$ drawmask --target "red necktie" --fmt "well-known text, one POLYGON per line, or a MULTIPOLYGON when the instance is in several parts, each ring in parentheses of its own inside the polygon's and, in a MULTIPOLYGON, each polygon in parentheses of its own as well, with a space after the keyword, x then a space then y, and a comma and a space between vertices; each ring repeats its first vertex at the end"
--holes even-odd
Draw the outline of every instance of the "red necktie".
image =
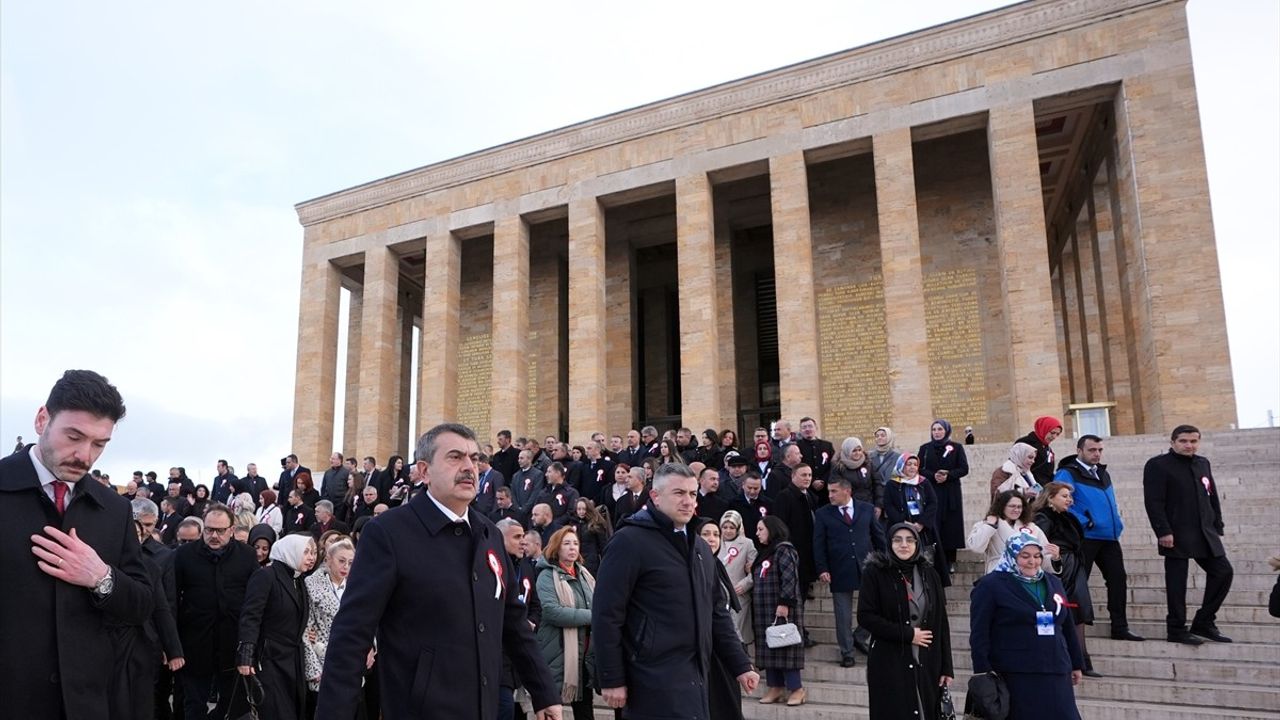
POLYGON ((56 508, 60 516, 65 513, 66 496, 68 488, 63 482, 55 480, 53 484, 56 508))
POLYGON ((841 516, 844 523, 848 526, 852 526, 852 520, 849 514, 849 508, 846 506, 841 506, 841 516))

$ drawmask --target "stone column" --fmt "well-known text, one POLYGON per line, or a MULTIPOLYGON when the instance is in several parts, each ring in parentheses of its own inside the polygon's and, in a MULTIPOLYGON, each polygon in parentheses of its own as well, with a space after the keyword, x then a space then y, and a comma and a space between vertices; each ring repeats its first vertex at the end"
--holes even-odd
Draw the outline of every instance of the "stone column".
POLYGON ((1125 241, 1128 245, 1130 283, 1139 315, 1135 320, 1136 368, 1141 380, 1144 425, 1138 431, 1166 433, 1178 423, 1191 422, 1204 429, 1224 429, 1238 421, 1219 269, 1189 41, 1184 24, 1169 36, 1161 51, 1167 62, 1140 76, 1125 78, 1115 105, 1118 145, 1116 158, 1125 241))
POLYGON ((295 381, 293 424, 293 451, 303 463, 311 467, 327 467, 327 461, 334 448, 333 434, 335 418, 336 382, 341 272, 327 260, 308 262, 304 261, 301 283, 297 362, 295 381))
POLYGON ((528 365, 526 359, 528 348, 530 298, 529 285, 529 227, 521 217, 513 214, 496 220, 494 233, 492 305, 492 346, 490 427, 493 435, 504 429, 511 430, 516 437, 536 429, 524 427, 528 417, 528 365))
MULTIPOLYGON (((738 395, 733 294, 733 267, 732 236, 729 228, 727 207, 718 206, 714 207, 715 226, 715 272, 717 315, 719 338, 720 422, 712 426, 719 431, 731 429, 738 433, 738 395)), ((705 428, 692 428, 696 433, 705 428)))
POLYGON ((357 444, 359 404, 361 336, 362 304, 362 292, 351 291, 349 301, 348 334, 347 344, 343 434, 341 446, 344 454, 350 456, 361 452, 357 444))
POLYGON ((890 426, 896 428, 904 440, 924 442, 923 429, 930 427, 933 418, 931 400, 932 395, 925 318, 921 312, 923 280, 914 172, 912 137, 910 128, 901 128, 873 136, 873 149, 888 351, 889 387, 893 405, 890 426))
POLYGON ((402 453, 416 444, 416 438, 409 437, 410 427, 410 417, 414 411, 412 404, 412 379, 415 368, 412 361, 413 343, 414 311, 406 305, 401 305, 399 310, 400 330, 398 347, 399 351, 397 367, 398 397, 396 411, 398 440, 396 450, 402 453))
POLYGON ((569 269, 568 288, 570 313, 569 320, 569 435, 571 443, 578 444, 589 440, 593 431, 607 432, 606 370, 607 365, 605 281, 606 275, 604 213, 595 196, 573 198, 568 205, 569 239, 568 243, 569 269))
POLYGON ((680 331, 681 415, 683 426, 699 429, 721 426, 719 318, 716 287, 716 248, 711 181, 704 172, 676 179, 676 203, 678 266, 678 300, 680 308, 680 331))
POLYGON ((442 229, 426 237, 426 265, 420 354, 419 401, 417 430, 420 435, 439 423, 457 421, 458 350, 460 338, 461 250, 459 239, 447 230, 442 229))
POLYGON ((607 427, 601 430, 607 434, 624 433, 634 422, 636 385, 633 375, 633 344, 632 261, 630 244, 624 233, 616 230, 616 221, 606 220, 606 367, 607 387, 612 388, 607 399, 607 427))
POLYGON ((366 251, 365 259, 362 320, 361 325, 360 382, 359 403, 362 410, 358 417, 356 449, 359 454, 381 458, 389 456, 396 447, 395 407, 398 397, 396 363, 399 327, 396 314, 397 305, 399 260, 389 247, 375 247, 366 251))
MULTIPOLYGON (((1095 267, 1096 241, 1092 215, 1090 211, 1091 202, 1087 198, 1077 223, 1076 242, 1076 264, 1078 272, 1077 286, 1086 381, 1085 393, 1087 402, 1111 401, 1107 388, 1107 377, 1103 355, 1102 338, 1099 328, 1099 301, 1101 291, 1097 284, 1095 267)), ((1091 188, 1085 188, 1086 194, 1091 195, 1091 188)))
POLYGON ((1087 395, 1088 378, 1086 374, 1084 340, 1081 318, 1078 285, 1078 237, 1074 232, 1070 232, 1068 242, 1064 245, 1060 260, 1062 281, 1064 328, 1067 338, 1066 348, 1068 361, 1067 372, 1070 379, 1070 392, 1064 399, 1067 404, 1084 402, 1087 395))
POLYGON ((1102 338, 1104 370, 1109 399, 1116 404, 1112 414, 1112 430, 1114 434, 1133 434, 1137 431, 1133 413, 1133 399, 1127 357, 1129 343, 1124 316, 1124 304, 1121 300, 1122 286, 1120 281, 1110 194, 1110 174, 1105 168, 1100 170, 1090 190, 1088 205, 1094 237, 1094 264, 1098 294, 1098 310, 1099 332, 1102 338))
POLYGON ((1030 100, 994 107, 989 111, 988 136, 994 209, 1002 291, 1006 299, 1005 313, 1009 330, 1009 361, 1014 418, 1006 432, 1024 432, 1031 427, 1037 416, 1049 414, 1061 417, 1065 410, 1060 381, 1060 371, 1055 334, 1046 329, 1054 314, 1033 108, 1030 100))
POLYGON ((782 416, 792 421, 794 426, 802 416, 823 417, 817 346, 817 328, 807 174, 803 152, 797 151, 771 158, 769 163, 778 328, 780 344, 779 351, 780 387, 782 416))

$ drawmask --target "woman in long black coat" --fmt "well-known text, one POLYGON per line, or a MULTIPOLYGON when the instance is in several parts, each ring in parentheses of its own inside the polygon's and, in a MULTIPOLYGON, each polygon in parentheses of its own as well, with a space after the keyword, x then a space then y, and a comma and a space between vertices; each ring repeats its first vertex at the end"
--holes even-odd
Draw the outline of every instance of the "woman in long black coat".
POLYGON ((884 488, 882 521, 889 527, 904 522, 914 525, 921 536, 922 549, 937 569, 943 587, 951 586, 948 560, 938 541, 940 503, 932 484, 918 474, 920 459, 914 455, 906 453, 899 457, 892 472, 892 480, 884 488))
POLYGON ((236 662, 240 675, 257 675, 263 687, 263 697, 258 707, 260 717, 284 720, 295 720, 302 717, 305 704, 306 684, 303 669, 302 639, 307 617, 308 598, 302 576, 315 564, 316 543, 309 535, 295 534, 280 539, 271 548, 271 564, 257 571, 250 579, 242 608, 236 662))
POLYGON ((957 550, 965 546, 967 526, 964 521, 961 480, 970 472, 963 445, 950 439, 952 431, 951 425, 945 419, 937 419, 931 425, 931 441, 921 446, 919 450, 920 465, 919 474, 932 484, 938 501, 938 534, 936 538, 946 555, 947 566, 937 563, 938 570, 945 573, 955 563, 957 550))
POLYGON ((910 718, 936 719, 939 714, 939 687, 950 684, 954 676, 946 602, 939 577, 921 553, 921 537, 909 523, 900 523, 889 528, 890 551, 871 554, 867 559, 859 596, 858 625, 871 632, 872 640, 867 668, 870 716, 872 720, 910 718))
MULTIPOLYGON (((720 658, 713 653, 708 675, 708 704, 710 716, 713 720, 741 720, 743 716, 741 705, 742 698, 741 689, 736 679, 720 658)), ((713 554, 718 557, 721 547, 721 529, 715 521, 705 518, 695 518, 691 524, 696 525, 698 534, 706 541, 713 554)), ((728 609, 735 613, 741 611, 741 604, 722 558, 716 562, 716 577, 728 600, 728 609)))
POLYGON ((766 629, 777 621, 794 623, 803 635, 803 599, 798 554, 794 545, 788 541, 789 533, 787 526, 773 514, 760 519, 756 533, 762 547, 753 565, 754 584, 752 588, 753 628, 757 640, 755 644, 756 666, 765 671, 768 690, 759 702, 765 704, 781 702, 785 694, 787 705, 802 705, 807 697, 800 675, 804 665, 804 648, 802 643, 780 648, 769 648, 766 641, 766 629))

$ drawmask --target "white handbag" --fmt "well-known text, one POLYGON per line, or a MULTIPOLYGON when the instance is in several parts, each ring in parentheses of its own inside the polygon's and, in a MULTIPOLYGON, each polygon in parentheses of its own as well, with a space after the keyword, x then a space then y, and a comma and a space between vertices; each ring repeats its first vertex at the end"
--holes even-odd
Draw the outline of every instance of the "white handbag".
POLYGON ((802 640, 801 634, 795 623, 787 622, 779 624, 780 618, 775 618, 775 623, 766 628, 766 646, 772 649, 783 648, 801 644, 802 640))

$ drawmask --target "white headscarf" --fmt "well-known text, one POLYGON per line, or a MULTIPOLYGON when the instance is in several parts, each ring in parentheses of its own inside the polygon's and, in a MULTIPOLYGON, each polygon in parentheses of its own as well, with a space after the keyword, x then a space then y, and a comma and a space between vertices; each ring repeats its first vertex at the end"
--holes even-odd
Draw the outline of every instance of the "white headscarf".
POLYGON ((279 562, 293 570, 295 578, 301 574, 300 569, 304 553, 308 545, 315 541, 308 535, 302 534, 292 534, 279 539, 271 548, 270 557, 271 562, 279 562))

